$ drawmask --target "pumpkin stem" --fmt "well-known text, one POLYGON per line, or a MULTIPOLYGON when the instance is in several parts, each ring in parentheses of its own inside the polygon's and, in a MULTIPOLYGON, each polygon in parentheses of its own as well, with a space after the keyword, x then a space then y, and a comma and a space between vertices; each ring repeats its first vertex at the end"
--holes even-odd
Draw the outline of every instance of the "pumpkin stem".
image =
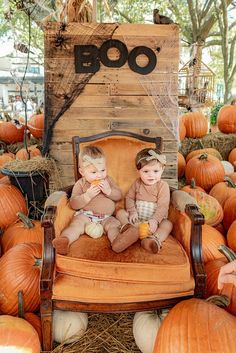
POLYGON ((236 260, 236 253, 231 249, 225 245, 223 245, 223 244, 219 246, 218 249, 223 255, 227 258, 228 262, 232 262, 232 261, 236 260))
POLYGON ((230 177, 226 176, 225 175, 224 180, 226 183, 227 181, 227 186, 232 188, 236 188, 236 184, 234 183, 230 177))
POLYGON ((26 215, 21 212, 18 212, 17 215, 17 217, 21 220, 24 225, 24 227, 30 229, 35 227, 35 226, 32 222, 26 215))
POLYGON ((0 140, 0 144, 1 150, 3 150, 5 153, 7 150, 7 145, 4 141, 0 140))
POLYGON ((20 318, 24 318, 24 300, 23 291, 21 290, 19 291, 18 292, 18 317, 20 318))
POLYGON ((196 182, 194 178, 192 178, 190 182, 190 188, 192 189, 196 189, 196 182))
POLYGON ((218 306, 224 308, 228 306, 229 306, 230 302, 230 300, 228 296, 224 295, 214 295, 209 297, 204 301, 209 302, 218 306))
POLYGON ((204 153, 199 156, 199 160, 205 160, 203 159, 207 160, 208 158, 208 154, 206 153, 204 153))

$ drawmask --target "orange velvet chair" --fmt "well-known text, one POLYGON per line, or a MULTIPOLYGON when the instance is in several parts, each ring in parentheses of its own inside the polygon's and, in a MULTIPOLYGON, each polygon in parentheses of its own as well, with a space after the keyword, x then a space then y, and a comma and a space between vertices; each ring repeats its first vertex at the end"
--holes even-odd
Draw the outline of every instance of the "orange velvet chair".
MULTIPOLYGON (((204 222, 204 218, 194 205, 187 205, 185 214, 178 211, 174 207, 170 207, 169 217, 173 223, 173 232, 163 244, 161 252, 157 254, 151 254, 142 249, 139 241, 122 253, 116 254, 110 248, 110 243, 105 235, 98 239, 93 239, 86 235, 82 235, 78 240, 71 245, 69 254, 65 256, 55 254, 52 245, 52 241, 69 223, 74 214, 73 210, 69 207, 68 200, 72 187, 68 187, 66 191, 58 191, 49 196, 45 205, 45 212, 42 222, 44 229, 44 252, 40 286, 41 296, 41 315, 43 335, 43 346, 44 352, 49 352, 52 348, 52 314, 54 309, 103 313, 112 312, 141 311, 159 308, 170 307, 182 300, 193 296, 202 297, 205 289, 206 277, 202 260, 201 249, 201 227, 204 222)), ((80 177, 78 170, 78 157, 81 146, 89 144, 95 144, 103 149, 107 158, 108 172, 125 193, 137 175, 134 163, 135 156, 138 151, 147 147, 156 147, 162 150, 162 141, 160 137, 153 138, 122 131, 110 131, 100 134, 87 137, 74 137, 72 142, 73 148, 75 180, 80 177)))

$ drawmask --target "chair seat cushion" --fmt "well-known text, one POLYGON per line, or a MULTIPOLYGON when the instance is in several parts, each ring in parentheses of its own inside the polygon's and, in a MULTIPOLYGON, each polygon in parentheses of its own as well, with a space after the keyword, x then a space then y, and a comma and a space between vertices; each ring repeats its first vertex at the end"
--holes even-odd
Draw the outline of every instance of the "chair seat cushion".
POLYGON ((187 295, 193 295, 194 287, 194 282, 188 257, 180 243, 170 235, 164 243, 160 253, 156 254, 151 254, 142 249, 139 241, 124 252, 117 254, 111 250, 110 243, 105 235, 98 239, 93 239, 83 234, 78 240, 71 245, 68 256, 56 255, 56 275, 53 290, 53 298, 55 299, 85 302, 104 303, 122 303, 146 301, 179 297, 187 295))

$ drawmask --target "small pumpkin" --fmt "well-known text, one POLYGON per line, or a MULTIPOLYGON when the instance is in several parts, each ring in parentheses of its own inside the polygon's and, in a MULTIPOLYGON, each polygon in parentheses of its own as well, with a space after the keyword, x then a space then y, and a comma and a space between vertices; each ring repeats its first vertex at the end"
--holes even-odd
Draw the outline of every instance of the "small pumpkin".
MULTIPOLYGON (((2 168, 3 167, 5 163, 12 161, 15 158, 11 155, 13 154, 0 152, 0 168, 2 168)), ((0 174, 0 178, 3 178, 4 176, 1 172, 0 174)))
POLYGON ((220 131, 227 134, 230 133, 236 133, 236 105, 230 104, 232 105, 226 105, 221 108, 218 113, 217 120, 218 127, 220 131))
POLYGON ((53 310, 53 338, 56 342, 60 343, 64 342, 67 343, 71 343, 77 340, 82 337, 86 330, 88 325, 88 314, 86 313, 67 311, 57 310, 53 310))
POLYGON ((95 239, 100 238, 103 234, 104 230, 102 224, 95 222, 90 222, 86 224, 85 229, 85 233, 91 237, 95 239))
POLYGON ((236 195, 236 185, 229 177, 225 177, 223 182, 218 183, 214 185, 212 189, 210 190, 209 195, 215 198, 221 205, 223 208, 227 199, 233 195, 236 195))
POLYGON ((41 153, 39 149, 35 146, 30 146, 29 148, 28 146, 29 155, 25 148, 20 149, 16 154, 16 159, 22 160, 26 160, 31 159, 38 156, 41 156, 41 153))
POLYGON ((24 133, 24 128, 22 125, 15 121, 0 121, 0 140, 10 144, 23 141, 24 133))
POLYGON ((163 320, 170 310, 166 309, 165 310, 155 311, 139 312, 135 313, 133 321, 133 335, 137 346, 142 353, 152 353, 154 348, 155 338, 163 320))
POLYGON ((183 115, 185 127, 186 129, 186 135, 187 137, 196 138, 201 137, 206 135, 208 131, 208 122, 206 117, 200 112, 190 112, 183 115))
POLYGON ((44 129, 44 114, 34 114, 34 115, 30 117, 29 121, 27 126, 28 126, 29 129, 31 134, 36 138, 42 138, 44 129))
POLYGON ((0 325, 1 329, 0 338, 0 352, 5 353, 3 352, 16 353, 27 353, 31 352, 34 353, 40 353, 41 348, 40 347, 40 343, 39 338, 37 333, 30 323, 25 320, 21 318, 15 317, 8 315, 0 315, 0 325))
POLYGON ((195 181, 194 178, 192 178, 189 185, 185 185, 181 190, 187 192, 189 192, 193 190, 197 190, 200 191, 205 192, 205 190, 199 186, 197 186, 195 181))

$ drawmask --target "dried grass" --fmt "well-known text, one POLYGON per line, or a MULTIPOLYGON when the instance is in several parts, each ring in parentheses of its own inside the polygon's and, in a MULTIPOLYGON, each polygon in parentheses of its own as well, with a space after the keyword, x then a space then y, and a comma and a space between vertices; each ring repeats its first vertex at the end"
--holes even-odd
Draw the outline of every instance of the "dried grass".
POLYGON ((63 343, 57 346, 52 353, 140 353, 140 351, 135 344, 132 329, 134 313, 129 313, 127 314, 90 314, 88 328, 84 335, 73 343, 67 345, 63 343))

